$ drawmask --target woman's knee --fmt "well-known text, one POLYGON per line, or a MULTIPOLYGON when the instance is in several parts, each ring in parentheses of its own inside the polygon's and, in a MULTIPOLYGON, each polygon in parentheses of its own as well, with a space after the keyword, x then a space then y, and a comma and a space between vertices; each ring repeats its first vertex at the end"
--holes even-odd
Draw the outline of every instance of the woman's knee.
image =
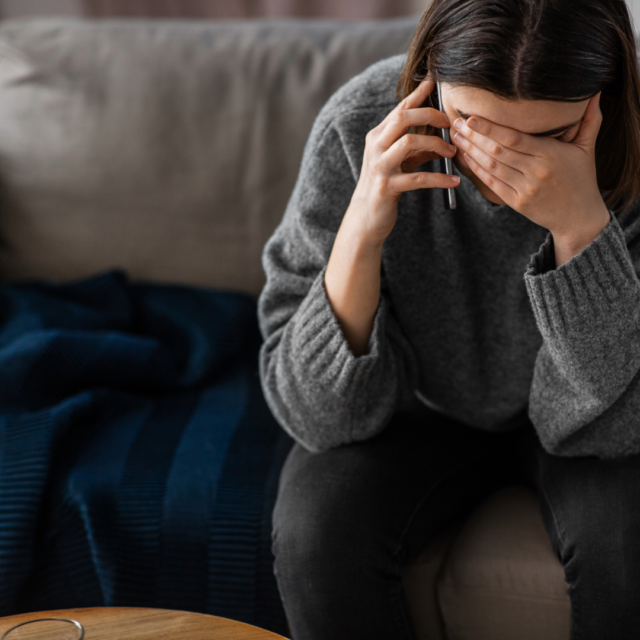
POLYGON ((599 599, 610 599, 620 607, 624 601, 640 598, 640 512, 637 508, 640 498, 640 458, 607 462, 595 459, 579 459, 555 463, 566 468, 560 473, 548 478, 545 494, 547 515, 553 529, 552 536, 565 568, 565 574, 573 592, 598 594, 599 599))
POLYGON ((348 469, 348 452, 338 449, 318 454, 310 454, 297 444, 290 454, 282 471, 279 490, 273 515, 273 550, 279 573, 303 571, 308 572, 313 568, 314 575, 346 568, 353 563, 359 563, 363 553, 371 554, 373 546, 380 537, 373 532, 377 528, 376 511, 372 501, 365 498, 361 486, 367 482, 357 474, 357 469, 348 469))

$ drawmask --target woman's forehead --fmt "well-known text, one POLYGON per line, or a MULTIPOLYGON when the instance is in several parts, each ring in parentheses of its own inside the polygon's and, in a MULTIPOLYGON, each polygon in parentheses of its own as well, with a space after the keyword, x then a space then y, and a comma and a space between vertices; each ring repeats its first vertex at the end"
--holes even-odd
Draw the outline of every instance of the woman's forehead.
POLYGON ((507 101, 486 90, 471 87, 451 85, 442 83, 442 91, 445 107, 465 116, 479 116, 506 127, 513 128, 529 134, 539 134, 562 128, 580 121, 584 115, 589 99, 579 102, 532 101, 528 100, 507 101))

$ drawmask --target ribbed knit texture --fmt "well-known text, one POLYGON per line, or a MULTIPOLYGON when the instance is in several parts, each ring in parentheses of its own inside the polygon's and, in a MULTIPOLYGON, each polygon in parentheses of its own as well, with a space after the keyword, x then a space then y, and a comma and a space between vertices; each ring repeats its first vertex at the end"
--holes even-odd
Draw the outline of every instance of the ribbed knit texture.
MULTIPOLYGON (((508 206, 495 206, 483 197, 470 180, 461 175, 457 211, 444 210, 442 189, 426 189, 405 193, 400 200, 397 223, 383 248, 381 300, 367 354, 356 358, 351 353, 324 290, 324 273, 335 237, 358 180, 367 132, 381 122, 397 103, 395 88, 405 57, 398 56, 376 64, 341 88, 323 108, 308 139, 298 179, 282 221, 265 247, 262 261, 268 279, 259 301, 260 326, 265 340, 261 353, 261 378, 267 401, 285 431, 312 452, 376 436, 397 409, 412 411, 418 401, 470 426, 490 431, 513 429, 530 417, 546 450, 559 455, 594 455, 606 458, 640 452, 640 389, 636 375, 640 367, 640 284, 635 272, 640 266, 640 225, 637 207, 614 218, 597 239, 567 263, 556 269, 551 234, 508 206)), ((438 161, 425 165, 422 170, 439 171, 438 161)))
POLYGON ((264 401, 258 378, 258 332, 255 300, 243 294, 129 282, 122 272, 109 272, 81 282, 59 285, 42 282, 0 286, 0 599, 0 613, 94 606, 138 606, 190 610, 220 615, 286 633, 285 617, 272 568, 271 518, 280 470, 292 442, 275 422, 264 401))

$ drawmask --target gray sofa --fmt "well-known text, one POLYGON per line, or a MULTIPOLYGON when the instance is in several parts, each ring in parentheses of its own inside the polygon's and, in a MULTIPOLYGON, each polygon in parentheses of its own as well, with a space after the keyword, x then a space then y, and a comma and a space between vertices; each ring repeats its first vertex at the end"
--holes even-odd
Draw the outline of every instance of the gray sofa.
MULTIPOLYGON (((257 295, 264 283, 259 254, 282 215, 313 119, 324 102, 342 83, 377 60, 406 50, 417 22, 417 18, 358 24, 295 21, 273 22, 18 20, 0 23, 0 278, 14 282, 43 277, 58 282, 83 278, 113 267, 123 268, 134 280, 242 290, 257 295)), ((515 485, 495 493, 462 523, 428 544, 421 555, 404 569, 404 580, 418 637, 422 640, 566 640, 569 635, 569 603, 562 569, 545 534, 535 494, 515 485)))

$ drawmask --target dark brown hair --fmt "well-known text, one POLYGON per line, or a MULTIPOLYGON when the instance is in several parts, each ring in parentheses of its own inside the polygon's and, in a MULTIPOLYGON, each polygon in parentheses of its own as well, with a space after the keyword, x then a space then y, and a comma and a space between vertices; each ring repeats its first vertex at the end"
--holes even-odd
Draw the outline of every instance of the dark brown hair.
MULTIPOLYGON (((628 207, 640 193, 640 82, 634 34, 625 0, 432 0, 420 23, 411 45, 407 62, 398 83, 398 94, 401 99, 410 94, 427 75, 441 82, 484 89, 506 100, 538 100, 573 102, 585 100, 602 91, 600 102, 603 120, 596 145, 596 163, 599 187, 608 206, 617 212, 628 207)), ((425 105, 437 108, 432 94, 425 105)))

